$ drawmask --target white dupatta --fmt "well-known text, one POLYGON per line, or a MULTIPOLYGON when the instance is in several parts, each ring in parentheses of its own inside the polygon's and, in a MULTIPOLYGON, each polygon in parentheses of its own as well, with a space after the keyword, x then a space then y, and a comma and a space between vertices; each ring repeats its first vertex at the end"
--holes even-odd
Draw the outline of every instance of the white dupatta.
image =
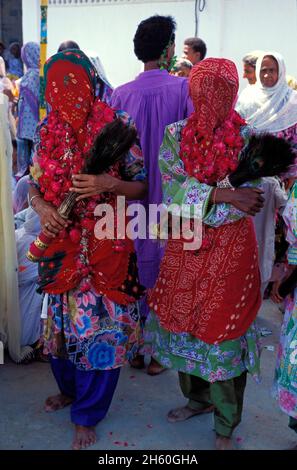
POLYGON ((257 81, 255 85, 249 87, 244 94, 240 98, 236 106, 237 112, 247 121, 249 125, 260 131, 265 131, 275 133, 289 128, 293 126, 297 123, 297 92, 289 87, 286 81, 286 71, 283 57, 279 53, 269 51, 262 54, 257 61, 256 68, 256 75, 257 81), (279 73, 277 83, 272 87, 266 87, 261 84, 260 77, 260 72, 262 61, 265 56, 272 56, 277 60, 279 73))

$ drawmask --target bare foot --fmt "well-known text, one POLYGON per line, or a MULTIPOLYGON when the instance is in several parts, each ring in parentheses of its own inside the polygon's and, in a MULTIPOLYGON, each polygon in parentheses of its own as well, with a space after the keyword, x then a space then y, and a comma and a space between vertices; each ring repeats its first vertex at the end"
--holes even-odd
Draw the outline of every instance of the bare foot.
POLYGON ((44 408, 46 412, 50 412, 58 410, 63 408, 67 406, 72 403, 73 399, 73 398, 67 396, 62 394, 56 394, 58 395, 48 397, 45 402, 44 408))
POLYGON ((95 444, 97 440, 96 432, 95 431, 95 427, 88 427, 77 425, 75 425, 75 430, 74 437, 72 445, 72 449, 74 450, 78 450, 86 448, 95 444))
POLYGON ((163 372, 168 369, 164 367, 159 363, 152 357, 149 365, 147 369, 147 374, 153 376, 153 375, 157 375, 163 372))
POLYGON ((235 450, 235 448, 233 445, 232 439, 230 438, 218 435, 217 434, 216 441, 216 450, 235 450))
POLYGON ((136 369, 143 369, 145 367, 144 356, 139 354, 136 354, 132 360, 130 362, 130 366, 136 369))
POLYGON ((192 417, 200 414, 209 413, 213 411, 214 410, 214 406, 213 405, 201 410, 195 410, 187 406, 177 408, 170 410, 167 416, 167 420, 170 422, 177 422, 186 420, 192 417))

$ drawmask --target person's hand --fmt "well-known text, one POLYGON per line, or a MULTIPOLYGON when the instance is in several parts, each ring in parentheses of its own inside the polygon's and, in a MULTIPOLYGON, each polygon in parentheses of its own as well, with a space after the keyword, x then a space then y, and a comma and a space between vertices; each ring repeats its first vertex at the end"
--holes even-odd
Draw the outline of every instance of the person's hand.
POLYGON ((284 299, 279 295, 279 288, 281 284, 281 281, 275 281, 273 284, 270 296, 273 302, 277 303, 281 303, 284 299))
POLYGON ((263 190, 256 188, 239 188, 234 191, 230 191, 229 196, 229 200, 228 202, 238 209, 252 216, 256 215, 259 211, 263 208, 265 200, 262 195, 263 195, 263 190))
POLYGON ((106 192, 113 192, 115 183, 117 179, 105 173, 98 175, 80 174, 72 176, 73 187, 69 190, 75 192, 79 195, 76 200, 78 201, 85 198, 100 194, 106 192))
POLYGON ((69 223, 69 221, 62 218, 59 214, 56 208, 46 202, 42 201, 37 211, 40 217, 41 226, 43 231, 45 235, 51 238, 55 238, 59 233, 61 231, 67 227, 69 223))

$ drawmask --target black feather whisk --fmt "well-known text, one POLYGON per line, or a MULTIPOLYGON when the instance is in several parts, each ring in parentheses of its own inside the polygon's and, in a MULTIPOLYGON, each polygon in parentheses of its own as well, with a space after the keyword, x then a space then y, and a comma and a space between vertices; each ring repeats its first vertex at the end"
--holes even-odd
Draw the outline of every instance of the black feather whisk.
MULTIPOLYGON (((108 171, 114 164, 120 161, 129 150, 135 142, 137 137, 137 132, 135 127, 126 125, 121 119, 117 118, 103 128, 95 139, 94 143, 87 158, 82 171, 87 174, 101 174, 108 171)), ((75 204, 78 194, 74 192, 70 192, 61 204, 58 209, 59 214, 66 219, 68 218, 75 204)))
POLYGON ((128 126, 120 119, 116 119, 105 126, 96 138, 90 152, 90 154, 87 160, 83 171, 88 174, 100 174, 107 171, 127 153, 136 140, 137 134, 135 127, 128 126))

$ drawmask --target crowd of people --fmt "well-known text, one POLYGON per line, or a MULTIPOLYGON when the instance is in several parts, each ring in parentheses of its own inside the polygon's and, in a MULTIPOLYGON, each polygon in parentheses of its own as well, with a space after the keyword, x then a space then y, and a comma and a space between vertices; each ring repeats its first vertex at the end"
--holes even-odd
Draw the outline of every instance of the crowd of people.
MULTIPOLYGON (((45 411, 54 411, 71 404, 71 420, 75 427, 72 449, 86 448, 96 442, 96 426, 105 416, 110 406, 122 366, 144 369, 149 355, 148 374, 157 375, 169 369, 178 371, 181 390, 187 401, 187 405, 168 411, 168 422, 182 421, 203 413, 213 413, 217 449, 233 449, 232 434, 241 419, 247 373, 259 382, 261 343, 256 318, 264 298, 270 295, 274 302, 284 304, 285 311, 278 352, 273 394, 282 410, 290 417, 289 426, 297 433, 297 290, 294 272, 297 261, 297 146, 297 95, 293 77, 287 77, 283 56, 275 51, 253 51, 243 56, 243 76, 249 83, 238 98, 239 79, 236 65, 228 58, 207 58, 206 43, 198 37, 184 40, 183 57, 175 61, 175 22, 172 17, 156 15, 140 22, 134 37, 134 52, 145 68, 134 80, 113 90, 98 55, 91 51, 83 52, 75 41, 64 41, 44 67, 47 116, 39 123, 39 64, 40 48, 37 43, 11 44, 8 52, 0 41, 0 175, 1 295, 0 336, 13 360, 21 364, 36 360, 49 361, 60 393, 45 400, 45 411), (197 216, 191 209, 201 207, 202 237, 200 249, 184 250, 185 238, 169 236, 165 243, 151 238, 148 213, 151 205, 164 206, 169 213, 172 207, 189 207, 190 226, 197 216), (130 218, 124 218, 124 232, 117 238, 97 238, 95 228, 100 219, 96 207, 106 203, 117 213, 117 196, 125 196, 127 210, 135 200, 146 214, 145 236, 132 241, 126 231, 130 218), (268 172, 261 171, 260 156, 252 145, 268 134, 292 158, 285 169, 285 155, 279 154, 268 172), (283 296, 281 287, 292 279, 290 289, 283 296), (281 238, 281 254, 275 252, 276 238, 281 238), (244 163, 249 157, 253 163, 247 168, 244 163)), ((119 229, 119 217, 114 217, 113 224, 119 229)))

